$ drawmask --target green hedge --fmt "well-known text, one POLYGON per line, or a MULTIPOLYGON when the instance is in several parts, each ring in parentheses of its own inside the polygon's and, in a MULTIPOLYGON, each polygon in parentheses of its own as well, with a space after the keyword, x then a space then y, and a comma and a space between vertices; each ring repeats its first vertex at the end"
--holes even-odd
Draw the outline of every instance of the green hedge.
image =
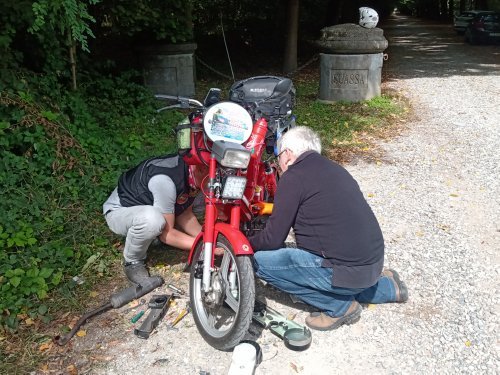
POLYGON ((109 232, 101 215, 101 205, 114 187, 119 173, 148 156, 174 151, 173 127, 182 116, 178 113, 156 114, 154 98, 149 91, 134 82, 135 74, 129 73, 116 78, 86 76, 78 92, 70 92, 60 88, 48 77, 25 77, 16 83, 16 89, 0 91, 0 247, 0 324, 15 330, 21 317, 50 319, 50 308, 45 303, 48 294, 62 287, 72 276, 79 275, 89 259, 95 259, 97 254, 105 255, 91 265, 99 272, 105 272, 106 261, 112 258, 109 232))

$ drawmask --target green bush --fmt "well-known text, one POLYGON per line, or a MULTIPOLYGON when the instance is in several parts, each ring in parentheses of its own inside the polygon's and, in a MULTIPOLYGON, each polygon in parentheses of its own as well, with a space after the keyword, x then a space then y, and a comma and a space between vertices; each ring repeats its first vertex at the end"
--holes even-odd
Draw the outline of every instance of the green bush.
POLYGON ((64 90, 47 77, 30 77, 23 80, 16 92, 4 90, 0 94, 0 189, 2 193, 0 204, 0 324, 16 329, 20 317, 50 319, 50 310, 44 302, 48 295, 59 288, 72 276, 79 275, 89 259, 99 253, 104 254, 100 261, 93 264, 101 272, 105 272, 105 263, 112 259, 110 236, 101 214, 101 205, 112 190, 120 173, 145 157, 174 151, 173 127, 180 118, 178 113, 156 114, 154 99, 150 92, 134 82, 134 72, 116 78, 86 76, 78 93, 64 90))

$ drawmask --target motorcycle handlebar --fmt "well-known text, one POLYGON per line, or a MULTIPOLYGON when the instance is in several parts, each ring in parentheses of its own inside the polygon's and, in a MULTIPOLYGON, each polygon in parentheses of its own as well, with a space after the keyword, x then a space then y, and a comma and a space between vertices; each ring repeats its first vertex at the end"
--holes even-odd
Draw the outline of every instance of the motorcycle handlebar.
POLYGON ((179 104, 170 105, 170 106, 163 107, 157 110, 158 113, 164 110, 175 108, 187 109, 192 108, 204 108, 203 104, 197 100, 185 97, 178 96, 164 95, 158 94, 154 96, 156 99, 171 100, 175 101, 179 104))

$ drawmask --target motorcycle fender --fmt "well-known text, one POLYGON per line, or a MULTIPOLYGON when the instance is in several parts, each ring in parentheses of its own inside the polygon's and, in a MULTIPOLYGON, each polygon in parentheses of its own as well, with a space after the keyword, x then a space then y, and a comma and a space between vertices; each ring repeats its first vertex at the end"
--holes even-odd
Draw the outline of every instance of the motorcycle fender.
POLYGON ((190 250, 190 252, 188 258, 188 265, 191 265, 192 261, 192 258, 194 254, 195 250, 197 246, 200 241, 203 241, 203 231, 201 231, 197 236, 190 250))
POLYGON ((220 233, 225 236, 233 247, 235 255, 253 255, 254 253, 252 248, 247 238, 241 231, 237 230, 228 224, 219 222, 215 224, 216 237, 220 233))
MULTIPOLYGON (((240 231, 235 229, 228 224, 219 222, 215 224, 215 239, 219 233, 220 233, 226 237, 232 246, 235 253, 235 255, 253 255, 254 253, 252 248, 246 236, 240 231)), ((203 241, 203 232, 200 232, 196 238, 190 251, 188 259, 188 264, 192 264, 192 258, 194 254, 194 251, 200 241, 203 241)))

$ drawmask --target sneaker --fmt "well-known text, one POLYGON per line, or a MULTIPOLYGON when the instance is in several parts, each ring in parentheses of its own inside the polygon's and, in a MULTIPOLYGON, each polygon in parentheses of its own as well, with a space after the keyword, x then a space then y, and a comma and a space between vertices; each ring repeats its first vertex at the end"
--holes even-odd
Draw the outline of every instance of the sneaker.
POLYGON ((135 284, 140 284, 151 276, 149 274, 144 261, 135 261, 133 262, 124 262, 124 270, 125 274, 129 281, 135 284))
POLYGON ((312 329, 322 331, 333 330, 339 327, 344 324, 352 324, 358 321, 360 317, 362 311, 362 307, 357 301, 353 301, 350 306, 347 312, 343 316, 337 317, 331 317, 321 312, 315 312, 311 313, 309 317, 306 318, 306 325, 312 329))
POLYGON ((396 292, 396 301, 394 302, 402 303, 406 302, 408 299, 408 290, 406 284, 401 280, 399 275, 398 272, 392 269, 386 269, 382 272, 381 276, 385 276, 391 278, 395 286, 396 292))

